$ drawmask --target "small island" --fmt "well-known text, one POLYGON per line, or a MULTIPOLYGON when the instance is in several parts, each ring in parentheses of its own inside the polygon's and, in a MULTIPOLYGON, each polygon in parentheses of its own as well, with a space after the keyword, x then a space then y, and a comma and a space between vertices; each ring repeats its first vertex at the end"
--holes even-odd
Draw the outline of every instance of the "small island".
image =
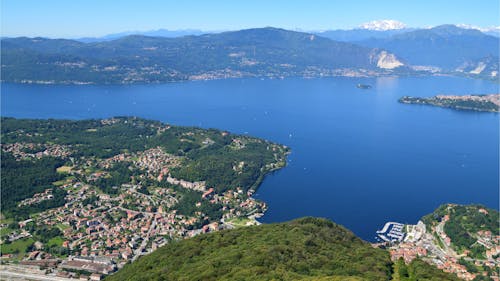
POLYGON ((437 95, 437 96, 428 98, 404 96, 398 100, 400 103, 411 104, 420 104, 437 106, 461 110, 468 110, 486 112, 499 112, 500 106, 500 94, 490 94, 488 95, 465 95, 461 96, 453 95, 437 95))
POLYGON ((371 85, 363 84, 357 84, 357 88, 362 89, 368 89, 372 88, 371 85))

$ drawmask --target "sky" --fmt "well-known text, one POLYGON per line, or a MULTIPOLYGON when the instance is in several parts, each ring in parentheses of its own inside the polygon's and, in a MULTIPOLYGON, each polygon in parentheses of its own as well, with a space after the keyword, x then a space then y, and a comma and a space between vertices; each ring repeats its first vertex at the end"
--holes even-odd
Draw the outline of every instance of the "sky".
POLYGON ((200 29, 206 31, 236 30, 247 28, 270 26, 289 29, 310 30, 347 29, 356 27, 365 22, 384 19, 392 19, 400 21, 411 27, 426 27, 444 24, 468 24, 483 27, 500 26, 500 1, 496 0, 280 0, 197 0, 66 0, 0 0, 0 30, 1 36, 32 36, 75 38, 80 37, 94 37, 126 31, 143 31, 161 29, 177 30, 182 29, 200 29))

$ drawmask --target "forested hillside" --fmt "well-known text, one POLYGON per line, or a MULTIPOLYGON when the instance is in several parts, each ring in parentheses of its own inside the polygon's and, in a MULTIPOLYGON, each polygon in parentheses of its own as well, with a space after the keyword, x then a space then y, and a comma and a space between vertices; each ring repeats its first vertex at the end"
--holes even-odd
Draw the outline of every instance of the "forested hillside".
POLYGON ((446 274, 427 264, 417 260, 408 265, 401 262, 393 264, 387 251, 375 248, 358 238, 348 230, 328 220, 315 218, 303 218, 291 222, 247 227, 198 236, 194 238, 171 243, 151 254, 141 258, 136 262, 126 266, 117 273, 105 280, 255 280, 368 280, 372 281, 383 280, 459 280, 453 276, 446 274))

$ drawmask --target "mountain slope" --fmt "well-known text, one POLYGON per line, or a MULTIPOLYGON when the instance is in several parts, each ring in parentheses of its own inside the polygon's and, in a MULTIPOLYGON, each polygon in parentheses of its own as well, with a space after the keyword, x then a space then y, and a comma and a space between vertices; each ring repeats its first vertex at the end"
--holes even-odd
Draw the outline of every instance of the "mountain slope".
POLYGON ((79 82, 84 83, 117 83, 173 81, 191 79, 206 79, 249 76, 266 76, 331 75, 333 71, 358 70, 384 71, 389 67, 379 62, 382 52, 374 49, 336 41, 310 34, 273 28, 259 28, 238 31, 173 38, 136 36, 129 36, 108 42, 86 43, 69 40, 57 40, 38 38, 11 38, 2 40, 2 80, 10 82, 24 82, 43 81, 53 83, 79 82))
POLYGON ((458 72, 464 73, 466 75, 474 75, 493 78, 498 77, 498 73, 500 68, 499 65, 499 56, 488 56, 483 58, 475 60, 470 61, 466 61, 455 70, 458 72))
POLYGON ((402 264, 392 264, 386 251, 374 248, 344 228, 324 219, 304 218, 286 223, 263 225, 252 227, 247 227, 198 236, 194 238, 169 244, 125 267, 105 280, 368 280, 373 281, 390 279, 393 269, 397 274, 395 280, 434 280, 458 280, 453 277, 418 261, 407 266, 402 264))
POLYGON ((453 70, 465 63, 471 61, 475 61, 490 56, 497 56, 499 51, 499 42, 498 38, 484 34, 477 30, 465 29, 452 25, 442 25, 429 29, 422 29, 409 32, 382 39, 370 39, 357 42, 361 45, 374 48, 382 48, 394 53, 412 65, 417 65, 436 66, 448 70, 453 70))

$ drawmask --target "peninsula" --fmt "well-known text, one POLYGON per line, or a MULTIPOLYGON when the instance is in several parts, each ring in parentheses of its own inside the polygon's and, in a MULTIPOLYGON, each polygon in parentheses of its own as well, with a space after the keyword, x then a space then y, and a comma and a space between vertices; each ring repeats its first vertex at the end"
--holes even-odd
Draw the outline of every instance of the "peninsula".
POLYGON ((460 110, 466 110, 488 112, 499 112, 500 106, 500 94, 490 94, 488 95, 465 95, 461 96, 453 95, 438 95, 434 97, 427 98, 419 97, 415 97, 405 96, 399 99, 399 103, 412 104, 418 104, 438 106, 460 110))
POLYGON ((37 266, 48 269, 47 273, 54 277, 77 277, 106 275, 171 241, 190 237, 200 234, 233 227, 231 221, 251 223, 267 209, 266 204, 252 198, 264 176, 268 173, 286 165, 287 147, 264 140, 217 130, 173 126, 159 122, 130 117, 108 118, 110 119, 73 121, 63 120, 33 120, 2 118, 1 143, 2 190, 1 253, 3 263, 14 262, 26 266, 37 266))

